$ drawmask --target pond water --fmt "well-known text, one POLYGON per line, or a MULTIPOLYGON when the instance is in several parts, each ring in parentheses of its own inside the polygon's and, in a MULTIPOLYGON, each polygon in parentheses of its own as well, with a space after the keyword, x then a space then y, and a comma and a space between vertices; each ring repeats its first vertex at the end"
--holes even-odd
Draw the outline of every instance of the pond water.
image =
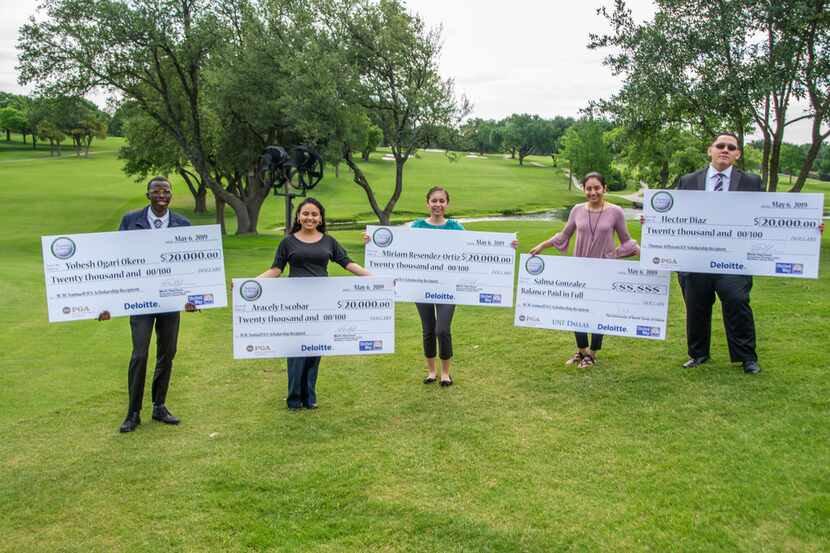
MULTIPOLYGON (((569 208, 560 208, 544 212, 528 214, 495 215, 483 217, 476 217, 462 218, 456 219, 462 223, 466 223, 496 221, 566 221, 570 210, 569 208)), ((639 220, 642 213, 642 209, 627 208, 623 208, 626 220, 639 220)))

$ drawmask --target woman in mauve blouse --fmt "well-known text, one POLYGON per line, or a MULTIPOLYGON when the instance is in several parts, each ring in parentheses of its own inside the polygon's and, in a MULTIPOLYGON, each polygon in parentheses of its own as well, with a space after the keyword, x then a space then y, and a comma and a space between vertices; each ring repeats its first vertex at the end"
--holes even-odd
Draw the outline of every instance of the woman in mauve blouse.
MULTIPOLYGON (((607 191, 607 184, 602 174, 593 171, 583 178, 582 185, 587 201, 572 208, 565 228, 548 240, 542 242, 529 251, 535 256, 551 245, 563 252, 567 252, 573 232, 577 233, 574 255, 580 257, 605 258, 621 258, 639 254, 639 248, 628 232, 622 208, 606 201, 603 197, 607 191), (614 232, 619 239, 620 245, 615 245, 614 232)), ((597 352, 601 349, 603 335, 595 333, 589 338, 587 333, 575 332, 578 351, 567 360, 566 364, 578 363, 580 368, 590 367, 596 363, 597 352)))

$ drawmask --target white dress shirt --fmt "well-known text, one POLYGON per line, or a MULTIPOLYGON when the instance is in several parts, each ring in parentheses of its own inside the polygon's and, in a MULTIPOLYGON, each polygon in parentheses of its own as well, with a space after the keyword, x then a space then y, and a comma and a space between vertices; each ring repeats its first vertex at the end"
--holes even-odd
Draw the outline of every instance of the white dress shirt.
POLYGON ((161 229, 169 227, 170 213, 169 208, 162 217, 158 217, 153 213, 152 209, 147 209, 147 218, 151 229, 161 229))
POLYGON ((731 175, 733 168, 731 165, 722 171, 719 171, 710 165, 708 168, 706 176, 705 190, 710 192, 715 191, 715 185, 718 181, 717 176, 718 172, 724 174, 723 179, 722 191, 728 191, 731 180, 731 175))

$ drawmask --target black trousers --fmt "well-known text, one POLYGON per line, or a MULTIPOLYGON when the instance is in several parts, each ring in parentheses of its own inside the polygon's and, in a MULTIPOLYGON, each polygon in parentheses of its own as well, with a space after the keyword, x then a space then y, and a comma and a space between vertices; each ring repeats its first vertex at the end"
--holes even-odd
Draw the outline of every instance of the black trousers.
MULTIPOLYGON (((595 333, 590 336, 590 350, 594 351, 598 351, 602 348, 603 335, 595 333)), ((589 345, 588 333, 575 332, 576 342, 578 348, 587 348, 589 345)))
POLYGON ((423 337, 423 348, 425 357, 430 359, 436 357, 436 338, 437 340, 440 359, 445 360, 451 359, 453 355, 452 346, 451 326, 455 305, 423 303, 415 303, 422 323, 423 337))
POLYGON ((691 358, 710 356, 711 321, 712 309, 716 295, 720 300, 731 362, 757 361, 754 317, 750 304, 750 293, 753 282, 751 276, 695 273, 677 273, 686 307, 686 326, 688 353, 691 358))
POLYGON ((180 316, 180 312, 158 314, 131 316, 130 321, 133 347, 128 374, 129 404, 129 413, 140 412, 142 407, 149 348, 153 328, 155 324, 157 348, 155 368, 152 385, 152 400, 154 405, 165 403, 172 371, 172 363, 176 353, 180 316))

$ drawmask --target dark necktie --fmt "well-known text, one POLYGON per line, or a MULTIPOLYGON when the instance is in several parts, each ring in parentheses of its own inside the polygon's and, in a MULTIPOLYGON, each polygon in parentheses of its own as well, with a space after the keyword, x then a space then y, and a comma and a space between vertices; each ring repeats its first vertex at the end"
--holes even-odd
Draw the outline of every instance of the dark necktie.
POLYGON ((714 176, 716 176, 717 180, 714 187, 714 191, 722 191, 723 189, 723 180, 725 176, 723 173, 718 173, 714 176))
POLYGON ((158 229, 162 227, 163 223, 164 222, 160 219, 156 219, 153 223, 155 228, 158 229))

